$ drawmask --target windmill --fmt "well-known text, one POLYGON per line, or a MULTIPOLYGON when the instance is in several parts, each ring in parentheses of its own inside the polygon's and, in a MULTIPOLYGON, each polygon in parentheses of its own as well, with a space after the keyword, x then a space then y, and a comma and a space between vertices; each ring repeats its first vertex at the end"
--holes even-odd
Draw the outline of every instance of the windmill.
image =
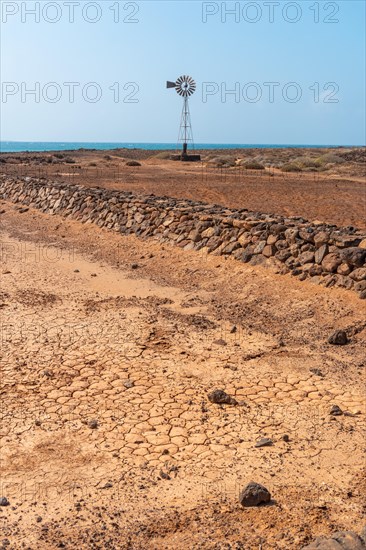
POLYGON ((176 92, 183 98, 183 104, 180 127, 178 141, 183 143, 183 148, 181 157, 181 160, 189 160, 193 161, 200 160, 200 155, 188 155, 187 151, 188 147, 188 142, 193 142, 193 136, 190 115, 188 99, 196 91, 196 84, 192 77, 184 75, 179 77, 175 82, 167 81, 166 88, 175 88, 176 92))

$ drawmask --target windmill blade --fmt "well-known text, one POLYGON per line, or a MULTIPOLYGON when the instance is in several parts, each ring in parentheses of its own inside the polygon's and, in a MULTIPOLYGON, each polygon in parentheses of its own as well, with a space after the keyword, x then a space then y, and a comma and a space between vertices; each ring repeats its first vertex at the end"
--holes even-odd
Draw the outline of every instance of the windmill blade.
POLYGON ((166 84, 166 88, 174 88, 176 87, 176 83, 175 82, 167 81, 166 84))

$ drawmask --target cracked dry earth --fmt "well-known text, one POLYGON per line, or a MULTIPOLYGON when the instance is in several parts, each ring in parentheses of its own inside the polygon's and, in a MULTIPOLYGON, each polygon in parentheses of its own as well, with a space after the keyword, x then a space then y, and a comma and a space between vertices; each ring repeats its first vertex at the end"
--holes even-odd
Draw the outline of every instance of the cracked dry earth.
POLYGON ((365 305, 356 295, 340 289, 325 289, 230 259, 210 257, 120 235, 30 210, 22 215, 9 203, 2 202, 0 315, 1 319, 1 495, 9 500, 9 506, 0 506, 1 548, 71 548, 150 549, 191 548, 299 549, 319 534, 329 534, 338 529, 361 530, 365 521, 365 350, 366 334, 365 305), (251 479, 267 486, 274 498, 269 506, 244 509, 238 503, 239 490, 251 479), (223 389, 239 402, 236 406, 211 404, 206 395, 215 388, 223 389), (346 330, 351 342, 346 346, 328 345, 327 338, 337 328, 346 330), (263 436, 273 439, 272 447, 257 448, 253 445, 263 436), (337 405, 347 414, 330 416, 331 405, 337 405))

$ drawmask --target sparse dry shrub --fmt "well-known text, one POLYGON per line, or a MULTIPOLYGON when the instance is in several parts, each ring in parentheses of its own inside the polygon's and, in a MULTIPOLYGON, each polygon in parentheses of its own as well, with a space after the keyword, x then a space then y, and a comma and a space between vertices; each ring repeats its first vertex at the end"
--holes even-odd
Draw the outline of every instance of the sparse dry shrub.
POLYGON ((292 162, 290 162, 285 164, 281 167, 281 170, 284 172, 302 172, 302 168, 299 164, 292 162))
POLYGON ((256 160, 246 160, 242 165, 246 168, 244 169, 257 170, 263 170, 265 169, 264 165, 256 160))
POLYGON ((294 162, 304 169, 307 168, 317 168, 321 166, 321 164, 318 159, 314 159, 309 157, 297 157, 294 162))
POLYGON ((319 163, 320 164, 330 164, 328 163, 335 164, 340 164, 345 162, 345 159, 340 156, 331 152, 323 155, 322 155, 316 159, 319 163))
POLYGON ((166 160, 170 160, 173 153, 169 151, 162 151, 158 153, 157 154, 152 156, 151 158, 156 159, 166 160))
POLYGON ((234 167, 236 164, 235 159, 229 156, 218 156, 220 157, 215 157, 209 160, 209 163, 217 166, 234 167))

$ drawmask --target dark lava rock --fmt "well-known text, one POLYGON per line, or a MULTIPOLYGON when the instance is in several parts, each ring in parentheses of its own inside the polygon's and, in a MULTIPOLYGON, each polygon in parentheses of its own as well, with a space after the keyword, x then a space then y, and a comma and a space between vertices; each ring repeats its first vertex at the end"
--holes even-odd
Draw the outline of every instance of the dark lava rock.
POLYGON ((311 372, 317 376, 322 377, 324 376, 321 370, 317 368, 309 368, 310 372, 311 372))
POLYGON ((269 491, 265 487, 260 484, 254 482, 250 482, 241 492, 239 498, 240 504, 244 507, 249 507, 256 506, 262 503, 266 503, 271 500, 271 496, 269 491))
POLYGON ((319 537, 314 540, 311 544, 306 546, 301 549, 304 550, 364 550, 366 546, 365 542, 354 532, 350 531, 336 532, 331 538, 327 539, 323 539, 319 537))
POLYGON ((228 345, 227 344, 227 342, 225 340, 221 339, 216 339, 218 340, 214 340, 213 343, 214 344, 224 346, 228 345))
POLYGON ((93 429, 97 429, 99 424, 98 425, 98 421, 99 420, 94 419, 90 420, 88 424, 89 428, 93 429))
POLYGON ((134 263, 130 266, 132 267, 130 268, 134 270, 139 268, 139 264, 135 263, 134 263))
POLYGON ((230 396, 224 391, 220 389, 216 389, 209 393, 208 396, 209 401, 216 404, 225 404, 236 405, 238 401, 234 398, 230 396))
POLYGON ((9 500, 5 497, 0 497, 0 506, 9 506, 9 500))
POLYGON ((339 416, 343 414, 343 412, 338 405, 333 405, 331 408, 331 409, 329 414, 333 416, 339 416))
POLYGON ((358 247, 352 247, 341 251, 341 256, 342 260, 348 264, 354 267, 362 267, 366 260, 366 250, 358 247))
POLYGON ((273 445, 273 441, 269 438, 261 438, 260 440, 256 442, 255 447, 260 448, 260 447, 271 446, 273 445))
POLYGON ((289 436, 288 434, 284 434, 282 438, 284 440, 282 441, 289 442, 290 440, 289 436))
POLYGON ((330 344, 337 345, 346 345, 349 341, 346 332, 342 330, 337 330, 329 337, 328 341, 330 344))

